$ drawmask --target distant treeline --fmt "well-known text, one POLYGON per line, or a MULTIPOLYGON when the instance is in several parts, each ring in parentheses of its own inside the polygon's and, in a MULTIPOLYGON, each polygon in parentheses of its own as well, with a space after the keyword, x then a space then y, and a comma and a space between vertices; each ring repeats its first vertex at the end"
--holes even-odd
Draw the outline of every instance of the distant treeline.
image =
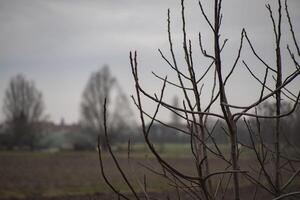
MULTIPOLYGON (((49 149, 61 149, 84 150, 95 150, 97 145, 98 135, 104 134, 96 132, 91 129, 76 124, 72 125, 66 125, 62 123, 58 125, 49 122, 45 122, 38 125, 40 133, 36 135, 34 144, 28 142, 31 136, 26 137, 24 133, 21 138, 16 139, 9 128, 7 128, 3 123, 0 130, 0 149, 30 149, 30 145, 34 145, 34 150, 49 149)), ((238 124, 238 141, 247 145, 251 145, 251 139, 250 134, 257 134, 251 138, 260 138, 267 144, 272 144, 274 140, 275 119, 265 119, 247 118, 248 124, 247 124, 241 119, 238 124), (256 136, 260 133, 259 137, 256 136)), ((188 128, 184 123, 177 124, 171 123, 166 126, 156 123, 154 123, 149 136, 152 142, 156 144, 175 143, 190 143, 190 136, 183 132, 188 128)), ((286 137, 281 139, 285 144, 299 146, 300 144, 300 136, 299 132, 300 128, 300 109, 299 106, 293 114, 283 118, 281 121, 281 130, 285 132, 286 137)), ((129 140, 135 143, 140 143, 144 142, 144 137, 140 131, 140 127, 134 126, 117 129, 111 129, 109 133, 109 138, 112 145, 119 143, 125 143, 129 140)), ((210 138, 214 138, 214 142, 220 144, 225 144, 229 142, 229 140, 224 122, 211 119, 207 121, 207 130, 206 141, 208 144, 213 142, 210 138)), ((257 109, 261 115, 268 116, 274 115, 273 107, 272 103, 266 103, 257 109)), ((285 103, 283 108, 287 111, 292 108, 285 103)))

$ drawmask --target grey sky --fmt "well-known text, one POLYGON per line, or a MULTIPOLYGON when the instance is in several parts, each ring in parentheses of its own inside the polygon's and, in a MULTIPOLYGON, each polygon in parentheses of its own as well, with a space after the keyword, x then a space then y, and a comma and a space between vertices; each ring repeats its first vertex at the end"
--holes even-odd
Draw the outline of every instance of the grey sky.
MULTIPOLYGON (((100 0, 96 1, 74 0, 0 0, 0 106, 2 106, 4 92, 10 78, 18 73, 22 73, 29 79, 34 80, 38 89, 42 90, 46 106, 46 112, 55 121, 59 121, 63 117, 68 122, 76 122, 79 118, 79 105, 82 92, 91 73, 105 64, 109 65, 113 73, 117 78, 128 95, 134 93, 133 83, 129 66, 129 50, 138 50, 143 85, 153 93, 159 91, 161 82, 156 80, 151 74, 152 69, 162 75, 170 74, 170 70, 160 58, 156 48, 160 48, 168 54, 167 49, 166 18, 167 8, 171 8, 174 37, 177 47, 181 46, 180 19, 180 0, 174 0, 100 0)), ((229 43, 224 53, 228 59, 225 64, 232 62, 232 55, 235 55, 241 29, 246 27, 255 44, 266 59, 271 62, 274 53, 270 51, 273 37, 271 24, 264 3, 275 1, 250 0, 223 0, 224 8, 223 38, 229 38, 229 43)), ((201 16, 196 0, 186 0, 189 36, 195 44, 195 52, 200 53, 197 46, 197 34, 200 30, 203 34, 204 44, 207 48, 210 44, 209 29, 201 16)), ((242 104, 255 97, 250 95, 255 89, 254 85, 247 86, 247 90, 241 88, 240 84, 251 80, 251 78, 243 78, 242 64, 237 76, 233 78, 231 97, 234 102, 238 101, 242 104)), ((290 9, 299 41, 300 23, 300 0, 289 0, 290 9)), ((170 87, 168 97, 176 95, 175 89, 170 87)), ((1 107, 0 121, 4 120, 1 107)), ((291 41, 289 36, 284 41, 291 41)), ((197 61, 202 64, 202 59, 197 61)), ((199 68, 199 73, 204 68, 199 68)), ((147 108, 151 110, 151 105, 147 108)))

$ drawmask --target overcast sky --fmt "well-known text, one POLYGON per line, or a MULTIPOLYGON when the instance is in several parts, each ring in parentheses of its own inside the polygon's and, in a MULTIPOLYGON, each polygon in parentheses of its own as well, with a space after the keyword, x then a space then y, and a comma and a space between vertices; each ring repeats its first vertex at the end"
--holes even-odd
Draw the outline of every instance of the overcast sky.
MULTIPOLYGON (((130 50, 138 50, 141 78, 144 86, 152 93, 160 91, 161 83, 150 74, 152 70, 163 76, 172 72, 159 56, 157 49, 161 48, 169 56, 168 49, 166 26, 167 9, 171 8, 172 21, 175 43, 175 47, 181 47, 180 16, 180 0, 97 0, 93 1, 79 0, 0 0, 0 104, 1 108, 0 121, 4 119, 2 111, 2 103, 5 90, 11 77, 19 73, 23 74, 29 79, 34 81, 37 88, 43 92, 44 99, 46 106, 46 113, 50 115, 50 119, 58 122, 63 117, 67 123, 76 122, 79 118, 79 108, 82 92, 89 78, 90 74, 104 65, 108 65, 121 84, 127 95, 134 93, 134 87, 131 75, 128 55, 130 50)), ((236 53, 241 29, 245 27, 262 56, 273 65, 272 41, 274 38, 268 14, 264 4, 273 0, 223 0, 224 15, 222 33, 222 39, 229 38, 228 45, 224 51, 225 65, 230 64, 233 57, 236 53)), ((195 44, 194 55, 201 54, 197 45, 197 35, 200 30, 203 35, 204 44, 210 51, 212 43, 209 36, 211 32, 201 16, 198 5, 196 0, 186 0, 187 7, 188 35, 195 44)), ((241 64, 228 89, 230 100, 243 104, 256 98, 254 92, 257 88, 250 77, 245 78, 245 70, 241 64)), ((296 35, 300 43, 300 0, 289 0, 290 9, 294 23, 296 35)), ((200 66, 207 63, 204 58, 196 60, 199 65, 196 70, 200 75, 203 70, 200 66)), ((176 89, 169 87, 168 98, 177 95, 176 89)), ((289 33, 284 39, 284 44, 291 41, 289 33)), ((262 66, 253 66, 260 74, 262 66)), ((284 33, 289 28, 284 20, 284 33)), ((212 8, 204 3, 210 1, 203 1, 207 10, 212 8)), ((243 59, 251 61, 251 57, 243 57, 243 59)), ((208 15, 212 17, 211 12, 207 11, 208 15)), ((207 80, 208 85, 212 80, 207 80)), ((151 110, 151 105, 147 108, 151 110)))

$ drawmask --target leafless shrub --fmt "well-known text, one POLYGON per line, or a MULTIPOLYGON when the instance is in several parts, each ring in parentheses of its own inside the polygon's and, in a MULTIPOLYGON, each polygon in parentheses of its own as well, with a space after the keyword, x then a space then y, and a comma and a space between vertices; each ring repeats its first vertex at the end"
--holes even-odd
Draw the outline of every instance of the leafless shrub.
MULTIPOLYGON (((199 1, 199 8, 210 29, 214 40, 211 45, 213 52, 209 53, 202 44, 201 34, 199 32, 199 46, 204 57, 211 60, 211 64, 204 70, 202 75, 196 75, 192 42, 188 38, 186 29, 185 2, 181 0, 182 39, 183 44, 182 49, 184 56, 185 68, 183 69, 177 58, 174 50, 171 29, 170 10, 168 10, 168 36, 170 59, 159 49, 160 56, 174 72, 178 79, 178 83, 170 81, 167 77, 161 77, 154 73, 157 78, 164 81, 159 95, 152 95, 143 89, 139 80, 137 52, 130 52, 130 59, 132 74, 135 82, 136 94, 133 100, 139 110, 143 136, 148 147, 162 168, 162 172, 147 168, 168 180, 177 192, 177 198, 181 199, 181 193, 187 193, 191 199, 224 199, 228 191, 233 191, 233 199, 241 199, 240 191, 243 187, 240 180, 247 180, 254 190, 252 199, 258 199, 257 190, 262 190, 276 199, 281 199, 292 196, 299 195, 300 191, 292 191, 288 188, 299 175, 300 171, 299 166, 294 164, 300 161, 283 154, 280 138, 285 134, 280 128, 283 118, 294 112, 299 101, 299 94, 295 94, 288 90, 288 86, 294 83, 295 78, 300 74, 300 69, 298 61, 299 55, 299 49, 292 23, 288 10, 287 1, 277 0, 277 15, 269 4, 265 5, 269 13, 275 37, 275 67, 267 63, 257 52, 246 29, 241 30, 240 44, 228 74, 224 74, 222 51, 228 39, 221 40, 222 10, 222 0, 215 0, 213 7, 213 19, 211 20, 203 6, 203 1, 199 1), (183 173, 167 162, 159 153, 149 138, 149 133, 154 122, 157 122, 188 135, 190 139, 190 146, 197 174, 193 175, 183 173), (253 102, 246 106, 232 105, 228 100, 226 89, 227 83, 234 73, 236 68, 241 63, 249 72, 250 76, 261 85, 261 89, 257 92, 257 99, 253 102), (222 132, 217 134, 225 134, 229 138, 230 156, 223 152, 213 136, 215 126, 211 127, 207 126, 208 118, 215 118, 216 124, 221 120, 225 125, 222 132), (263 79, 259 78, 251 69, 246 60, 242 60, 241 55, 246 45, 250 48, 251 52, 266 70, 263 79), (185 121, 187 129, 182 129, 162 122, 157 118, 158 112, 161 108, 171 111, 185 121), (164 93, 167 84, 177 87, 183 94, 182 107, 176 106, 164 101, 164 93), (274 141, 270 144, 266 144, 262 137, 260 124, 262 119, 271 119, 275 121, 274 141), (293 40, 293 45, 297 49, 295 54, 289 46, 283 49, 281 40, 282 34, 282 19, 286 15, 293 40), (208 76, 208 71, 213 71, 213 83, 210 100, 205 106, 201 99, 204 77, 208 76), (257 111, 257 107, 271 98, 275 98, 275 115, 260 115, 257 111), (286 49, 295 66, 292 73, 285 77, 282 72, 283 68, 282 57, 286 49), (244 121, 251 141, 250 144, 245 144, 238 140, 239 131, 237 124, 244 121), (241 164, 240 155, 244 148, 256 156, 251 165, 245 166, 241 164), (142 98, 149 99, 157 104, 156 110, 152 116, 144 110, 142 98), (211 166, 211 158, 218 159, 225 167, 217 170, 211 166), (283 98, 294 103, 289 110, 283 113, 282 106, 283 98), (212 106, 219 106, 222 113, 211 112, 212 106), (150 118, 150 124, 146 126, 146 118, 150 118), (212 145, 208 145, 207 140, 212 141, 212 145)), ((150 199, 145 186, 143 195, 139 196, 122 170, 113 152, 109 151, 122 176, 136 199, 150 199)), ((129 199, 125 194, 121 194, 109 181, 104 172, 101 156, 101 150, 99 146, 99 152, 102 174, 110 187, 121 197, 129 199)), ((106 128, 106 119, 103 124, 106 128)))

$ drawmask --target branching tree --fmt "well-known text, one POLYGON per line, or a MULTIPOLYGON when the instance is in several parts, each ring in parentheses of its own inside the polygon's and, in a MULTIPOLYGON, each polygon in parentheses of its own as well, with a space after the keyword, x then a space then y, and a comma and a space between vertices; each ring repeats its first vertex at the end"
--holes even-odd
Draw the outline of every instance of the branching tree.
MULTIPOLYGON (((199 2, 200 12, 210 28, 213 41, 210 45, 211 53, 203 46, 200 32, 198 43, 203 57, 210 61, 210 65, 205 66, 202 74, 196 74, 196 68, 204 64, 194 62, 195 58, 192 42, 188 37, 186 20, 185 1, 181 0, 182 38, 182 50, 184 58, 179 60, 174 50, 171 27, 170 13, 168 9, 168 36, 170 59, 159 49, 160 56, 174 72, 178 80, 178 83, 154 74, 163 83, 159 95, 143 90, 142 82, 139 78, 137 52, 130 53, 130 60, 132 73, 135 83, 136 95, 133 99, 139 111, 143 135, 147 145, 161 167, 162 171, 149 169, 154 173, 166 179, 177 192, 177 198, 181 199, 181 193, 187 193, 191 199, 204 199, 208 200, 229 198, 237 200, 241 199, 241 181, 246 181, 254 190, 253 196, 246 195, 251 199, 258 199, 258 192, 265 191, 271 197, 275 199, 281 199, 292 196, 300 195, 300 191, 294 191, 289 187, 300 174, 299 161, 283 153, 284 150, 280 139, 286 134, 281 130, 282 119, 293 113, 299 103, 300 92, 295 94, 289 90, 289 86, 295 83, 295 78, 299 76, 300 72, 299 60, 300 54, 289 12, 287 0, 276 0, 277 11, 275 16, 274 8, 267 4, 266 8, 269 13, 274 35, 274 57, 273 64, 267 63, 257 52, 246 30, 241 29, 240 43, 235 55, 232 65, 223 64, 227 58, 222 54, 228 39, 221 38, 222 12, 222 0, 214 0, 212 6, 213 16, 208 16, 201 0, 199 2), (182 132, 190 137, 190 145, 196 173, 189 174, 179 170, 166 159, 160 155, 150 138, 150 131, 155 121, 171 129, 182 132), (257 92, 257 99, 245 106, 230 103, 228 83, 239 64, 248 70, 249 74, 261 87, 257 92), (188 129, 183 129, 163 123, 159 118, 159 111, 162 107, 184 119, 188 129), (164 96, 166 85, 174 86, 183 93, 182 106, 174 106, 164 100, 164 96), (243 48, 249 48, 247 52, 254 56, 265 70, 263 78, 259 77, 252 70, 247 61, 242 59, 243 48), (261 119, 270 119, 274 121, 275 127, 272 133, 274 139, 271 144, 266 144, 262 137, 261 126, 261 119), (282 47, 282 19, 285 14, 292 37, 292 44, 296 49, 295 53, 288 44, 286 49, 282 47), (214 134, 215 128, 221 122, 223 131, 216 133, 225 135, 229 140, 229 156, 215 140, 214 134), (275 98, 274 113, 270 115, 257 113, 257 107, 271 98, 275 98), (208 104, 201 99, 201 92, 204 85, 205 76, 212 79, 214 83, 210 89, 211 93, 208 104), (249 134, 250 144, 246 144, 239 140, 239 123, 244 123, 249 134), (153 114, 147 113, 143 103, 144 97, 158 104, 153 114), (283 72, 283 57, 291 60, 294 65, 291 73, 286 76, 283 72), (254 156, 248 165, 243 164, 240 160, 243 148, 254 156), (282 109, 283 100, 288 101, 293 104, 287 112, 282 109), (214 118, 215 126, 207 126, 208 118, 214 118), (212 166, 212 159, 217 159, 220 165, 212 166), (212 107, 218 107, 222 112, 212 112, 212 107), (146 118, 150 118, 150 125, 146 125, 146 118), (288 54, 282 54, 284 49, 288 54), (208 141, 212 142, 212 145, 208 145, 208 141), (213 71, 210 76, 209 71, 213 71)), ((127 184, 135 199, 149 199, 149 194, 145 192, 139 196, 126 175, 122 170, 114 154, 109 146, 110 153, 124 180, 127 184)), ((129 199, 127 195, 120 193, 110 182, 105 175, 101 157, 101 148, 99 154, 102 174, 109 186, 121 197, 129 199)), ((106 124, 106 114, 104 105, 104 122, 106 141, 109 142, 106 124)), ((140 191, 147 191, 145 187, 140 191)))
POLYGON ((11 141, 11 148, 14 146, 19 148, 28 147, 33 150, 35 147, 37 138, 37 134, 39 123, 43 119, 44 105, 42 94, 35 86, 33 82, 29 81, 22 75, 17 75, 11 79, 8 87, 6 90, 4 100, 3 109, 7 122, 9 126, 9 133, 12 136, 11 141))

